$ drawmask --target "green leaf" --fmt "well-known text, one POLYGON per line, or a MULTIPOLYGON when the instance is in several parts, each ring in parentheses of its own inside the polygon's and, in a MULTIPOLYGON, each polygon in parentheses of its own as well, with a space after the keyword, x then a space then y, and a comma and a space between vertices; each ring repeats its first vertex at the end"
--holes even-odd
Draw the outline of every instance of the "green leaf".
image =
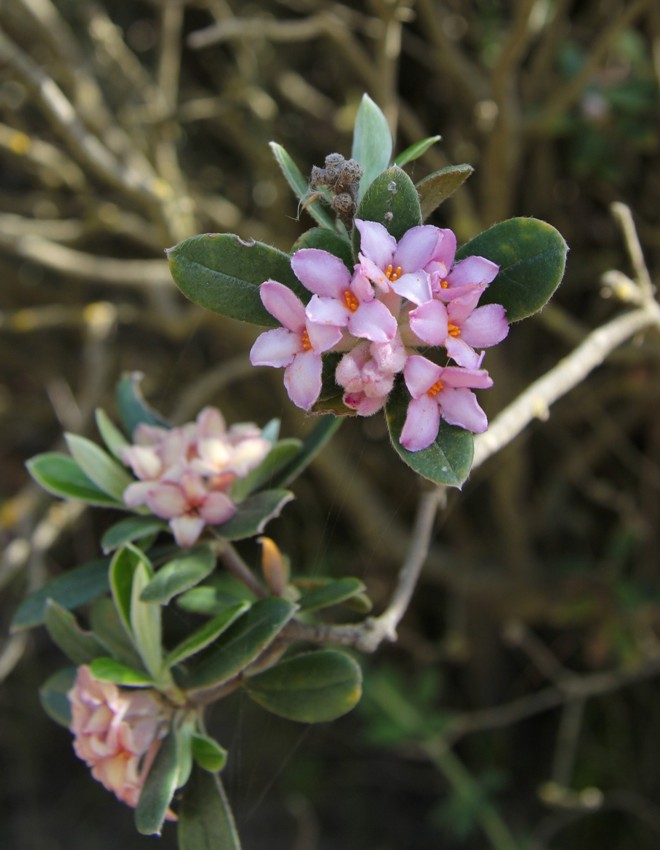
POLYGON ((272 486, 272 482, 280 471, 299 453, 302 445, 301 440, 290 438, 275 443, 269 453, 259 466, 244 477, 236 480, 232 487, 231 495, 235 500, 240 501, 265 485, 272 486))
POLYGON ((46 606, 45 624, 51 639, 74 664, 79 665, 86 664, 105 654, 105 650, 92 633, 82 630, 74 615, 62 606, 52 599, 48 599, 46 606))
POLYGON ((392 135, 386 117, 377 105, 368 95, 364 94, 357 112, 354 129, 351 157, 357 161, 362 167, 364 172, 360 182, 358 201, 362 199, 376 177, 388 168, 392 153, 392 135))
POLYGON ((140 384, 143 377, 141 372, 125 373, 119 381, 116 388, 116 398, 119 415, 128 433, 131 437, 138 425, 143 424, 169 429, 171 425, 156 411, 146 402, 140 389, 140 384))
POLYGON ((77 667, 68 667, 55 673, 49 677, 39 690, 39 696, 42 707, 50 718, 60 725, 69 728, 71 721, 71 706, 67 695, 73 686, 77 673, 77 667))
POLYGON ((402 167, 406 164, 419 158, 425 153, 435 144, 441 140, 442 136, 436 135, 424 139, 408 147, 395 158, 394 164, 402 167))
POLYGON ((94 677, 100 680, 109 682, 126 687, 153 687, 154 683, 153 679, 143 671, 131 667, 113 658, 107 657, 100 657, 91 662, 90 669, 94 677))
POLYGON ((431 174, 416 184, 419 196, 423 221, 427 219, 431 213, 456 191, 474 172, 474 168, 468 164, 447 166, 431 174))
POLYGON ((146 835, 160 835, 172 799, 177 786, 179 771, 179 763, 178 752, 179 744, 177 734, 171 733, 162 741, 144 784, 135 812, 135 824, 139 833, 146 835))
POLYGON ((209 584, 194 588, 176 599, 176 603, 178 607, 191 612, 209 616, 221 614, 228 608, 239 602, 246 601, 251 603, 255 601, 254 595, 247 589, 245 585, 226 573, 220 574, 216 573, 209 584))
POLYGON ((164 661, 164 667, 169 668, 204 649, 219 637, 230 625, 250 608, 250 601, 240 601, 229 607, 199 628, 174 648, 166 657, 164 661))
POLYGON ((111 552, 125 544, 146 538, 168 528, 166 522, 152 516, 136 516, 123 519, 109 528, 103 535, 101 541, 101 547, 105 553, 111 552))
POLYGON ((129 445, 129 443, 125 436, 117 427, 103 410, 99 408, 95 412, 95 418, 97 427, 105 445, 114 457, 121 461, 121 452, 122 448, 129 445))
POLYGON ((133 580, 137 567, 143 556, 141 552, 129 543, 117 550, 111 561, 109 575, 111 591, 115 606, 128 636, 133 637, 131 622, 131 603, 133 580))
POLYGON ((491 303, 502 304, 507 311, 507 319, 512 322, 528 317, 543 307, 550 298, 562 280, 568 249, 566 242, 556 229, 545 222, 532 218, 513 218, 493 226, 462 246, 457 253, 457 260, 470 256, 482 256, 498 264, 501 268, 498 275, 481 297, 480 304, 491 303))
POLYGON ((253 241, 247 242, 232 234, 204 234, 187 239, 168 251, 171 274, 176 284, 184 295, 199 306, 232 318, 269 327, 279 326, 279 322, 267 312, 261 301, 259 290, 260 284, 272 278, 289 287, 306 302, 312 296, 297 280, 291 268, 290 256, 268 245, 253 241))
POLYGON ((219 777, 195 766, 184 792, 179 815, 177 836, 179 850, 242 850, 232 812, 219 777))
POLYGON ((426 449, 416 452, 410 452, 400 444, 400 437, 406 417, 407 405, 410 400, 402 381, 399 381, 391 395, 386 406, 386 418, 393 447, 403 461, 419 474, 435 483, 460 488, 469 475, 473 456, 473 435, 469 432, 441 421, 439 432, 434 442, 426 449))
POLYGON ((332 254, 342 260, 352 273, 355 262, 352 251, 351 244, 348 238, 341 236, 337 233, 323 228, 313 228, 304 232, 294 244, 291 252, 292 254, 301 249, 312 248, 320 249, 332 254))
MULTIPOLYGON (((399 240, 407 230, 422 223, 421 210, 417 191, 410 177, 399 167, 394 166, 378 176, 373 182, 359 205, 356 215, 356 219, 375 221, 386 227, 390 234, 399 240)), ((353 233, 354 247, 357 248, 359 233, 356 227, 353 233)))
POLYGON ((26 465, 31 476, 43 489, 59 497, 78 500, 94 505, 106 507, 120 507, 125 508, 123 501, 119 501, 97 487, 84 473, 74 459, 61 453, 50 452, 38 455, 29 460, 26 465))
POLYGON ((322 417, 303 441, 301 448, 296 456, 282 469, 274 477, 272 485, 278 487, 286 487, 294 481, 304 470, 329 441, 342 424, 343 419, 331 415, 327 415, 322 417))
POLYGON ((270 142, 270 147, 277 162, 287 182, 296 196, 302 203, 302 207, 325 229, 333 231, 335 227, 333 219, 318 200, 307 203, 305 202, 314 195, 310 189, 309 183, 285 149, 280 145, 274 142, 270 142))
POLYGON ((238 505, 236 514, 227 522, 216 527, 221 535, 227 540, 238 540, 254 536, 262 532, 269 521, 277 517, 285 505, 295 497, 291 492, 281 489, 274 490, 264 490, 249 497, 238 505))
POLYGON ((93 633, 106 649, 109 654, 129 667, 140 668, 142 664, 141 658, 137 653, 129 637, 112 600, 106 597, 95 601, 91 608, 90 615, 90 623, 93 633))
POLYGON ((162 653, 162 639, 161 606, 142 601, 141 597, 143 592, 153 578, 153 569, 147 558, 143 557, 136 566, 132 586, 130 614, 131 627, 136 647, 144 663, 146 668, 153 677, 158 677, 163 660, 162 653))
POLYGON ((191 744, 193 757, 197 764, 204 770, 214 773, 221 771, 226 763, 227 757, 227 751, 215 740, 207 736, 196 733, 191 734, 191 744))
POLYGON ((296 601, 301 610, 308 611, 317 610, 341 603, 362 592, 366 589, 362 581, 353 577, 346 577, 338 579, 315 577, 311 579, 302 579, 292 582, 301 592, 301 597, 296 601))
POLYGON ((166 604, 175 596, 197 585, 213 572, 215 565, 215 556, 209 544, 202 544, 163 565, 142 591, 141 598, 143 602, 166 604))
POLYGON ((69 449, 74 459, 88 478, 98 487, 110 496, 114 497, 117 501, 123 504, 123 494, 127 487, 134 482, 134 478, 102 449, 91 441, 78 435, 70 434, 64 434, 69 449))
POLYGON ((222 683, 235 676, 256 659, 275 638, 297 610, 297 606, 282 598, 271 597, 257 601, 247 612, 238 618, 214 645, 212 649, 191 672, 183 686, 187 689, 198 689, 211 687, 222 683))
POLYGON ((281 662, 262 673, 247 679, 244 687, 251 698, 264 708, 276 714, 298 722, 313 723, 334 720, 351 710, 360 699, 362 677, 359 665, 347 654, 334 650, 321 650, 298 655, 281 662))
POLYGON ((46 607, 48 600, 53 600, 66 609, 75 609, 108 591, 109 587, 108 575, 109 559, 103 558, 88 563, 70 570, 45 585, 25 598, 19 606, 14 615, 11 626, 13 631, 29 628, 43 624, 45 620, 46 607))

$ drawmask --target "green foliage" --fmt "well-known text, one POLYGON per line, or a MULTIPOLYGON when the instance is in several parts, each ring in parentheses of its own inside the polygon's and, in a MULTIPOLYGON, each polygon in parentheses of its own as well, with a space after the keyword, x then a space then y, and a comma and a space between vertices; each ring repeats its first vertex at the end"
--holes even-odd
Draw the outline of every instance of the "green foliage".
POLYGON ((368 95, 364 94, 357 112, 355 121, 351 154, 351 158, 356 160, 363 169, 363 175, 360 182, 358 197, 359 202, 365 196, 374 181, 390 164, 393 143, 390 129, 387 120, 381 110, 368 95))
POLYGON ((113 658, 107 657, 101 657, 95 659, 90 665, 90 669, 93 676, 102 681, 110 682, 125 687, 154 687, 154 679, 142 671, 129 666, 113 658))
POLYGON ((232 518, 217 527, 220 533, 225 539, 234 541, 252 537, 262 532, 269 521, 279 516, 284 506, 294 498, 293 494, 286 490, 274 489, 261 491, 247 498, 237 506, 237 510, 232 518))
POLYGON ((419 195, 422 217, 424 221, 471 176, 474 171, 473 167, 467 164, 447 166, 429 175, 417 183, 416 187, 419 195))
POLYGON ((103 535, 101 539, 101 548, 105 553, 109 553, 126 544, 147 539, 162 531, 166 531, 168 527, 166 522, 153 516, 132 516, 119 521, 110 527, 103 535))
POLYGON ((39 690, 39 696, 42 707, 50 718, 63 727, 68 728, 71 722, 71 708, 67 695, 73 686, 77 671, 76 667, 70 667, 58 671, 49 677, 39 690))
POLYGON ((178 784, 179 770, 179 757, 178 753, 179 743, 178 735, 173 731, 162 741, 144 784, 135 812, 135 824, 137 829, 141 834, 150 835, 160 835, 171 802, 178 784))
POLYGON ((292 247, 292 254, 301 249, 306 248, 313 248, 323 250, 338 257, 344 262, 348 269, 352 271, 354 263, 354 260, 349 239, 325 228, 313 228, 304 232, 296 241, 292 247))
POLYGON ((215 740, 205 735, 194 733, 190 737, 192 754, 195 761, 201 768, 212 773, 216 773, 222 770, 227 760, 227 751, 215 740))
POLYGON ((284 468, 288 467, 292 460, 299 455, 302 445, 301 440, 290 438, 276 442, 269 453, 260 465, 243 478, 238 478, 233 484, 231 493, 234 499, 241 500, 265 486, 272 486, 278 479, 278 475, 284 468))
POLYGON ((169 423, 145 401, 141 391, 140 385, 143 375, 138 372, 123 374, 117 385, 116 392, 117 409, 121 420, 128 434, 132 436, 138 425, 142 424, 164 428, 170 428, 169 423))
POLYGON ((424 139, 411 145, 395 157, 393 164, 402 167, 406 164, 415 160, 423 155, 435 144, 441 140, 442 136, 436 135, 424 139))
MULTIPOLYGON (((410 177, 398 166, 393 166, 380 174, 374 179, 359 205, 356 215, 357 219, 374 221, 383 225, 398 241, 407 230, 423 223, 418 193, 410 177)), ((353 236, 355 248, 358 244, 359 234, 356 229, 353 236)))
POLYGON ((215 567, 215 556, 210 544, 202 544, 181 554, 161 567, 155 575, 143 589, 140 597, 142 601, 165 605, 175 596, 195 586, 209 576, 215 567))
POLYGON ((79 625, 73 614, 50 598, 46 605, 45 625, 52 640, 73 663, 77 665, 86 664, 105 654, 105 649, 92 633, 84 631, 79 625))
POLYGON ((95 485, 93 481, 83 472, 79 464, 73 458, 60 453, 50 452, 38 455, 29 460, 26 465, 33 479, 44 489, 52 494, 62 498, 83 501, 89 504, 104 507, 123 507, 123 502, 114 497, 95 485))
POLYGON ((364 592, 366 588, 363 582, 357 578, 349 577, 337 579, 317 577, 309 578, 303 578, 293 582, 293 585, 301 591, 301 596, 296 600, 301 610, 306 611, 318 610, 345 602, 364 592))
POLYGON ((165 668, 169 668, 200 652, 211 644, 233 624, 235 620, 241 616, 249 609, 250 605, 249 601, 243 600, 230 605, 220 613, 194 631, 167 654, 164 663, 165 668))
POLYGON ((309 200, 311 196, 308 182, 286 150, 280 145, 274 142, 270 142, 270 148, 286 180, 303 207, 328 234, 334 232, 334 221, 318 200, 309 200))
POLYGON ((72 434, 66 434, 65 439, 72 456, 84 474, 100 489, 120 503, 123 503, 123 494, 126 489, 134 480, 117 462, 93 442, 83 437, 72 434))
POLYGON ((177 829, 177 835, 179 850, 240 850, 241 846, 234 819, 218 774, 212 774, 198 767, 193 767, 190 780, 187 784, 182 798, 177 829))

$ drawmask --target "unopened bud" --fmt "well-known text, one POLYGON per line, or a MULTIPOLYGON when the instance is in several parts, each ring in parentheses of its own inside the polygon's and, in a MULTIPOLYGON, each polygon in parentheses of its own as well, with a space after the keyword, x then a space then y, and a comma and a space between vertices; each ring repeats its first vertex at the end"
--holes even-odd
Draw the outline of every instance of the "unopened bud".
POLYGON ((262 546, 262 558, 261 562, 262 572, 267 585, 272 594, 276 596, 282 596, 287 586, 289 575, 288 567, 284 558, 277 544, 271 539, 267 537, 260 537, 259 540, 262 546))

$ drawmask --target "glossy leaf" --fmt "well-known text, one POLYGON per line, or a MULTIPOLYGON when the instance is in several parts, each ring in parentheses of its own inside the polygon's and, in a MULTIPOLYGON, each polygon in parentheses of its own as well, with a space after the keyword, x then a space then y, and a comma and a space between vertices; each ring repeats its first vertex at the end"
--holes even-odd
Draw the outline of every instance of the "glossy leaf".
POLYGON ((129 544, 118 549, 112 559, 109 574, 111 592, 117 611, 128 636, 132 636, 131 615, 131 603, 133 580, 137 567, 143 556, 141 552, 129 544))
POLYGON ((77 673, 77 668, 69 667, 58 671, 49 677, 39 690, 39 696, 42 707, 51 719, 65 728, 69 728, 71 721, 71 708, 67 694, 72 689, 77 673))
POLYGON ((402 167, 406 164, 419 158, 431 148, 435 144, 441 140, 442 136, 436 135, 424 139, 411 145, 399 154, 394 160, 394 164, 402 167))
POLYGON ((480 304, 489 303, 503 304, 507 311, 507 318, 511 323, 528 317, 543 307, 555 291, 563 277, 568 247, 564 239, 555 228, 545 222, 532 218, 513 218, 494 225, 461 247, 457 253, 457 260, 470 256, 483 256, 501 266, 499 273, 480 299, 480 304))
POLYGON ((91 608, 90 615, 90 623, 93 633, 106 649, 108 654, 130 667, 138 669, 142 666, 142 662, 129 637, 112 600, 108 598, 96 599, 91 608))
MULTIPOLYGON (((397 166, 393 166, 378 176, 373 182, 358 207, 356 218, 381 223, 398 241, 407 230, 422 223, 421 210, 417 191, 412 181, 404 171, 397 166)), ((354 247, 358 247, 359 233, 356 227, 353 233, 354 247)))
POLYGON ((95 419, 97 427, 105 445, 112 455, 120 461, 122 448, 129 445, 129 443, 125 436, 117 427, 103 410, 99 408, 95 412, 95 419))
POLYGON ((131 628, 136 647, 149 673, 154 677, 158 677, 162 663, 162 638, 161 609, 160 605, 150 604, 142 600, 142 594, 153 577, 153 570, 146 558, 142 558, 136 566, 132 586, 130 609, 131 628))
POLYGON ((332 217, 317 199, 309 202, 315 193, 310 189, 308 181, 285 149, 280 145, 271 141, 269 144, 275 158, 287 182, 300 202, 299 212, 304 208, 318 224, 329 231, 333 231, 335 226, 332 217))
POLYGON ((140 384, 143 377, 142 372, 125 373, 118 383, 116 389, 116 398, 119 415, 128 434, 132 436, 138 425, 143 424, 161 427, 167 429, 171 427, 167 420, 156 411, 145 401, 140 388, 140 384))
POLYGON ((209 616, 221 614, 228 608, 239 602, 247 601, 251 603, 255 601, 254 595, 247 589, 245 585, 226 573, 220 574, 215 573, 212 581, 205 585, 196 587, 177 598, 176 604, 183 609, 191 612, 209 616))
POLYGON ((215 773, 222 770, 227 760, 227 751, 216 741, 212 738, 200 734, 194 733, 191 736, 191 745, 193 757, 195 761, 202 769, 215 773))
POLYGON ((292 583, 301 591, 301 595, 297 602, 301 610, 308 611, 318 610, 344 602, 357 594, 363 593, 366 588, 362 581, 353 577, 346 577, 338 579, 315 577, 311 579, 301 579, 292 583))
POLYGON ((320 650, 299 655, 285 660, 262 673, 247 679, 244 687, 251 698, 264 708, 276 714, 298 722, 313 723, 334 720, 351 710, 360 699, 362 677, 359 665, 347 654, 334 650, 320 650))
POLYGON ((467 164, 447 166, 431 174, 416 184, 420 201, 422 216, 424 221, 471 176, 474 171, 473 167, 467 164))
POLYGON ((410 398, 402 382, 399 382, 392 393, 386 407, 386 418, 391 440, 394 448, 404 462, 419 474, 435 483, 460 488, 469 475, 473 456, 473 435, 469 432, 441 421, 439 432, 434 442, 426 449, 412 453, 400 445, 400 437, 406 417, 407 407, 410 398))
POLYGON ((304 470, 329 441, 342 424, 342 419, 331 415, 327 415, 320 418, 308 435, 304 439, 299 452, 274 477, 272 485, 278 487, 286 487, 294 481, 304 470))
POLYGON ((226 681, 239 673, 258 657, 275 638, 297 610, 297 606, 282 598, 271 597, 259 600, 244 614, 238 618, 214 645, 212 649, 190 673, 184 685, 186 689, 196 689, 212 687, 226 681))
POLYGON ((74 459, 88 478, 99 488, 119 502, 123 504, 123 494, 126 489, 135 479, 121 466, 101 448, 93 442, 81 436, 67 433, 65 437, 69 449, 74 459))
POLYGON ((83 630, 72 613, 50 598, 46 605, 45 624, 51 639, 72 662, 77 665, 87 664, 96 658, 105 654, 105 650, 92 633, 83 630))
POLYGON ((113 658, 107 657, 100 657, 91 662, 90 669, 94 677, 100 680, 109 682, 126 687, 153 687, 154 683, 153 679, 143 671, 129 666, 113 658))
POLYGON ((291 492, 281 489, 274 490, 264 490, 249 497, 239 504, 237 512, 232 518, 222 525, 217 526, 219 534, 227 540, 238 540, 254 536, 262 532, 269 521, 279 516, 284 506, 294 498, 291 492))
POLYGON ((196 630, 187 638, 177 645, 166 657, 163 665, 168 668, 203 650, 219 637, 236 620, 250 608, 250 602, 242 601, 234 604, 196 630))
POLYGON ((133 516, 124 519, 110 527, 103 535, 101 541, 101 547, 105 553, 109 553, 126 544, 147 538, 163 530, 167 530, 168 526, 166 522, 152 516, 133 516))
POLYGON ((135 824, 139 833, 146 835, 160 835, 171 802, 176 789, 179 772, 178 745, 178 736, 172 732, 162 742, 147 776, 135 811, 135 824))
POLYGON ((292 254, 301 249, 306 248, 314 248, 322 250, 332 254, 342 260, 352 273, 355 262, 353 255, 350 240, 345 236, 341 236, 337 233, 323 228, 313 228, 304 232, 294 244, 292 248, 292 254))
POLYGON ((143 589, 141 596, 142 601, 165 605, 175 596, 195 586, 209 576, 215 567, 215 556, 209 544, 203 544, 183 553, 160 568, 156 574, 143 589))
POLYGON ((232 497, 239 501, 244 499, 252 493, 264 486, 271 486, 280 471, 291 462, 293 458, 299 454, 302 444, 300 440, 293 438, 288 438, 275 443, 269 453, 259 466, 243 478, 237 479, 232 487, 232 497))
POLYGON ((269 327, 279 326, 278 321, 265 310, 259 295, 259 285, 269 279, 273 279, 291 288, 300 297, 308 301, 311 295, 297 280, 291 268, 289 255, 263 243, 243 240, 233 234, 204 234, 187 239, 169 250, 168 255, 172 277, 183 294, 199 306, 232 318, 269 327))
POLYGON ((184 791, 179 814, 177 836, 179 850, 241 850, 241 845, 231 809, 219 777, 198 767, 193 767, 191 777, 184 791))
POLYGON ((106 507, 124 507, 123 502, 116 499, 97 487, 82 470, 73 458, 61 453, 50 452, 37 455, 27 462, 26 466, 33 479, 44 489, 52 494, 62 498, 83 501, 89 504, 106 507))
POLYGON ((376 177, 388 168, 392 153, 392 135, 386 117, 377 105, 368 95, 364 94, 357 112, 354 128, 351 157, 357 161, 362 167, 364 172, 360 182, 358 200, 362 199, 376 177))
POLYGON ((86 603, 107 592, 109 588, 108 573, 110 559, 102 558, 69 570, 46 584, 23 600, 14 614, 11 626, 13 631, 30 628, 44 623, 47 601, 53 600, 64 608, 70 610, 86 603))

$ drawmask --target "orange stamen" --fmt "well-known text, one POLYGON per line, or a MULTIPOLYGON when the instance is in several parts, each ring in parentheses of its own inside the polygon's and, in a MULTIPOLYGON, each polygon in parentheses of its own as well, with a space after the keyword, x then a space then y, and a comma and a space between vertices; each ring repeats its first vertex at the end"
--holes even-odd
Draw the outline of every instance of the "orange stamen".
POLYGON ((439 394, 443 390, 443 386, 442 381, 438 380, 431 386, 427 392, 428 395, 433 398, 439 394))
POLYGON ((399 265, 395 268, 389 263, 385 272, 387 278, 392 282, 396 281, 401 277, 402 273, 402 269, 399 265))
POLYGON ((302 331, 301 340, 302 347, 305 352, 312 350, 312 345, 310 341, 309 336, 307 329, 302 331))
POLYGON ((443 289, 447 289, 449 286, 448 282, 446 279, 442 279, 440 283, 440 288, 443 289))
POLYGON ((343 298, 345 306, 352 312, 355 312, 358 308, 360 304, 359 300, 355 294, 350 290, 346 289, 343 293, 343 298))
POLYGON ((460 336, 461 332, 460 327, 450 322, 448 325, 448 332, 449 336, 456 337, 460 336))

